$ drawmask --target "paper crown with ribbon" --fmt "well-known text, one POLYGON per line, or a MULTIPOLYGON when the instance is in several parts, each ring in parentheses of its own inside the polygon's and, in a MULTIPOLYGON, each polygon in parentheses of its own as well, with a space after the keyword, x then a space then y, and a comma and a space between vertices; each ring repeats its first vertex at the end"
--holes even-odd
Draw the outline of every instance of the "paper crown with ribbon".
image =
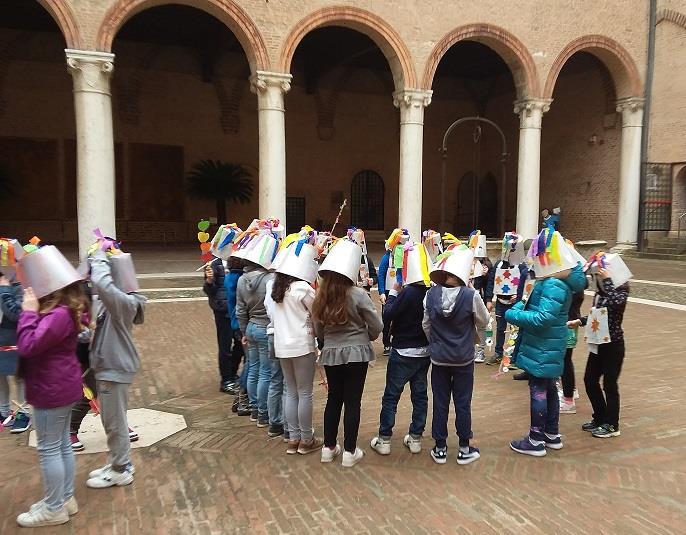
POLYGON ((405 285, 423 282, 426 287, 430 286, 430 272, 432 268, 430 257, 424 244, 408 241, 403 247, 404 258, 403 259, 402 278, 405 285))
POLYGON ((315 282, 319 266, 317 261, 318 253, 316 248, 309 243, 302 241, 297 242, 293 242, 284 249, 280 250, 274 263, 276 265, 275 272, 294 277, 307 282, 311 284, 315 282))
POLYGON ((14 277, 18 260, 24 256, 25 252, 18 240, 11 238, 0 238, 0 273, 10 278, 14 277))
POLYGON ((442 237, 444 249, 448 249, 451 246, 458 246, 462 244, 462 241, 451 233, 445 232, 442 237))
POLYGON ((436 260, 437 256, 443 252, 443 247, 440 234, 436 231, 432 229, 429 229, 422 232, 422 242, 425 247, 428 255, 433 263, 436 260))
POLYGON ((306 225, 298 232, 287 235, 281 243, 276 256, 274 259, 270 268, 271 271, 278 271, 281 264, 287 257, 290 253, 291 247, 295 247, 298 255, 299 255, 302 248, 306 245, 314 246, 317 253, 315 256, 316 259, 319 255, 319 251, 315 247, 318 235, 310 226, 306 225))
POLYGON ((97 250, 104 251, 109 258, 112 279, 115 285, 121 290, 126 293, 138 292, 139 286, 135 268, 131 254, 124 252, 121 248, 121 243, 113 238, 104 235, 99 228, 92 230, 96 240, 89 249, 89 256, 97 250))
POLYGON ((265 219, 259 220, 255 219, 246 230, 241 233, 235 240, 233 256, 237 257, 261 266, 266 269, 269 269, 277 253, 279 246, 280 235, 283 236, 283 229, 278 219, 265 219))
POLYGON ((461 280, 467 286, 474 267, 474 256, 473 251, 463 244, 457 245, 453 244, 439 256, 430 273, 431 280, 437 284, 444 285, 449 275, 453 275, 461 280))
POLYGON ((614 286, 617 287, 622 285, 629 281, 633 276, 628 267, 620 255, 613 253, 607 253, 599 251, 590 257, 584 268, 591 274, 596 274, 599 268, 607 270, 614 286))
POLYGON ((514 232, 506 232, 502 240, 501 257, 502 260, 507 262, 511 265, 516 266, 525 261, 526 255, 524 243, 524 238, 520 235, 514 232))
POLYGON ((354 241, 349 239, 338 239, 331 247, 328 254, 319 268, 319 273, 334 272, 340 274, 351 280, 356 285, 360 274, 360 268, 363 252, 362 248, 354 241))
POLYGON ((486 236, 480 233, 482 232, 478 229, 470 233, 468 240, 468 244, 470 248, 474 251, 474 256, 477 258, 485 258, 488 256, 487 249, 486 236))
POLYGON ((585 268, 587 261, 578 251, 572 241, 568 239, 565 239, 565 242, 569 248, 572 254, 579 263, 585 268))
POLYGON ((55 246, 49 245, 40 247, 35 243, 26 254, 19 259, 17 265, 17 278, 25 288, 32 287, 37 298, 41 298, 81 280, 84 279, 55 246))
POLYGON ((392 232, 388 238, 385 242, 385 246, 386 250, 392 250, 399 245, 403 245, 408 242, 410 237, 408 229, 399 228, 395 228, 392 232))
POLYGON ((236 223, 230 223, 232 224, 221 225, 218 229, 210 245, 209 252, 215 257, 226 260, 230 257, 233 251, 233 246, 235 241, 242 232, 236 223))
POLYGON ((545 227, 539 234, 537 238, 533 240, 530 248, 528 252, 528 257, 532 263, 532 268, 537 278, 545 278, 563 271, 574 268, 577 264, 577 260, 559 232, 553 230, 549 227, 545 227))

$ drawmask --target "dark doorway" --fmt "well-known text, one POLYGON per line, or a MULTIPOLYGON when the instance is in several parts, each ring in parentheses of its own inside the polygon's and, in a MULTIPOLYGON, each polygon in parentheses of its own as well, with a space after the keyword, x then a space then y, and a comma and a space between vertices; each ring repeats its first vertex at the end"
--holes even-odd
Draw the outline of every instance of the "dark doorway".
POLYGON ((371 170, 364 170, 355 175, 352 181, 351 194, 352 201, 351 214, 351 224, 356 227, 366 230, 384 230, 384 184, 383 180, 379 174, 371 170))

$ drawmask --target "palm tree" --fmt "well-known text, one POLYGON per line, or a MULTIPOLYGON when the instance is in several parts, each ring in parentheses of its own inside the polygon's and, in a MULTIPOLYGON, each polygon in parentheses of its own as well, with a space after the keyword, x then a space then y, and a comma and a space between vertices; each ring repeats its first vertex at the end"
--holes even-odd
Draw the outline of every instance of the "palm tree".
POLYGON ((209 200, 215 200, 217 220, 219 225, 227 223, 226 216, 226 200, 243 204, 250 202, 253 191, 252 174, 241 165, 215 160, 201 160, 193 165, 186 179, 186 191, 193 198, 209 200))

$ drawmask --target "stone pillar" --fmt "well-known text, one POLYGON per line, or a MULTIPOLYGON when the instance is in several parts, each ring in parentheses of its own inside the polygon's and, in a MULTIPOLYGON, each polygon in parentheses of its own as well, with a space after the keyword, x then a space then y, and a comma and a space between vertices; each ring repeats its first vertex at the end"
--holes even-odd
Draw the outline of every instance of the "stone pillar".
POLYGON ((284 96, 290 89, 290 82, 293 77, 289 74, 258 71, 250 79, 252 92, 256 93, 258 101, 259 144, 259 218, 274 217, 279 218, 285 227, 286 221, 286 165, 285 142, 285 119, 284 96))
POLYGON ((77 215, 80 258, 84 257, 88 247, 94 240, 92 229, 100 228, 105 235, 115 237, 115 168, 110 83, 110 77, 113 70, 114 55, 110 53, 65 49, 68 69, 73 78, 77 147, 77 215))
POLYGON ((538 233, 539 229, 540 159, 541 129, 543 114, 549 110, 552 99, 526 99, 514 102, 514 112, 520 116, 520 129, 518 170, 516 231, 526 238, 534 238, 538 233))
POLYGON ((424 109, 431 103, 432 91, 426 90, 404 89, 393 94, 394 105, 400 109, 400 156, 399 179, 399 208, 398 227, 407 228, 415 241, 421 242, 422 230, 422 174, 424 109))
POLYGON ((622 114, 621 152, 619 186, 619 201, 617 219, 617 234, 616 241, 619 249, 635 249, 637 242, 639 221, 641 171, 641 156, 642 126, 644 99, 636 97, 617 100, 617 112, 622 114))

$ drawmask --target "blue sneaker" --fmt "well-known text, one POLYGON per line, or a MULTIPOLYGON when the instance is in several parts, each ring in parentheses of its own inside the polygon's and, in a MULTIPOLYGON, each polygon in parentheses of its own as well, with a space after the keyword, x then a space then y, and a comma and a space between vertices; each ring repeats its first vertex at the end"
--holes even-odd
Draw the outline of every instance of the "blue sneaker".
POLYGON ((546 433, 544 435, 545 448, 550 449, 559 450, 563 448, 563 445, 561 435, 557 434, 558 435, 550 435, 546 433))
POLYGON ((533 444, 529 436, 528 435, 520 439, 510 442, 510 446, 513 451, 523 454, 538 457, 546 456, 546 448, 544 442, 537 445, 533 444))
POLYGON ((466 454, 459 450, 457 458, 457 463, 460 465, 466 465, 472 463, 480 458, 480 453, 479 449, 471 446, 469 446, 469 450, 466 454))
POLYGON ((17 434, 22 433, 28 430, 31 426, 31 418, 26 414, 22 412, 16 414, 11 430, 11 434, 17 434))

